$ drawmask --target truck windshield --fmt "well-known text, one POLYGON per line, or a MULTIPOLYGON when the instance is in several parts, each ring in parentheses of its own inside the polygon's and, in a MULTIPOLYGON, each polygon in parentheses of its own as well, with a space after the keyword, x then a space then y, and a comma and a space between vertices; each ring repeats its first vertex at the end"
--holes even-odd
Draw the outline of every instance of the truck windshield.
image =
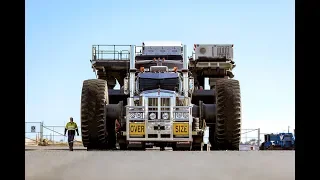
POLYGON ((138 82, 140 91, 151 90, 160 88, 161 89, 176 91, 179 89, 179 75, 176 73, 153 73, 145 72, 147 73, 142 73, 138 75, 139 79, 138 82))
POLYGON ((143 78, 139 78, 139 90, 142 91, 147 90, 158 89, 158 88, 167 90, 178 91, 179 87, 179 78, 171 78, 159 79, 143 78))

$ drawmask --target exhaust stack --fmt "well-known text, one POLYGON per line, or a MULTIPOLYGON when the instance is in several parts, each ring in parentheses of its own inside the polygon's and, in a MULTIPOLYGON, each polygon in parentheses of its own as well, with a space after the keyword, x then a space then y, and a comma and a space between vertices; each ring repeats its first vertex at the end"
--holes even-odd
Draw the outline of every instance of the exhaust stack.
POLYGON ((188 62, 187 49, 187 45, 184 45, 183 48, 183 67, 182 71, 183 75, 183 86, 184 96, 187 97, 188 97, 189 86, 188 71, 188 62))
POLYGON ((132 98, 134 97, 135 89, 135 75, 136 71, 135 64, 135 46, 133 45, 131 45, 130 50, 130 74, 129 85, 130 83, 129 88, 130 86, 129 90, 130 94, 129 106, 132 106, 133 104, 133 100, 132 98))

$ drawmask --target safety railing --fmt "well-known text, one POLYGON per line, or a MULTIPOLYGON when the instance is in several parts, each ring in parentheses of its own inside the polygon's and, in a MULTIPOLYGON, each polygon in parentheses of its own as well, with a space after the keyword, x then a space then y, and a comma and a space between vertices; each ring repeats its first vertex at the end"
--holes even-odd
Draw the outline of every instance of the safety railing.
MULTIPOLYGON (((131 45, 93 45, 92 48, 92 60, 130 60, 130 49, 131 45)), ((135 46, 135 56, 138 56, 143 54, 143 46, 135 46)))
POLYGON ((92 60, 129 60, 130 58, 130 49, 131 45, 93 45, 92 48, 92 60))

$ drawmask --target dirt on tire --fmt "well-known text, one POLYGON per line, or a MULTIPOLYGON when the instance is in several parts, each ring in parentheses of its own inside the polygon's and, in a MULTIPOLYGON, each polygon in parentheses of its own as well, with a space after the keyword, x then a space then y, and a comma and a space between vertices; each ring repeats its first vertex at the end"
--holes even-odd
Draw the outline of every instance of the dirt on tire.
POLYGON ((88 80, 85 80, 83 83, 81 99, 81 127, 82 139, 84 147, 99 147, 106 146, 107 142, 107 132, 105 120, 105 105, 109 103, 108 96, 108 90, 107 81, 99 79, 92 79, 88 80))
POLYGON ((239 150, 239 146, 241 138, 241 98, 239 81, 232 79, 221 79, 216 81, 216 121, 214 135, 214 143, 217 149, 222 150, 239 150))

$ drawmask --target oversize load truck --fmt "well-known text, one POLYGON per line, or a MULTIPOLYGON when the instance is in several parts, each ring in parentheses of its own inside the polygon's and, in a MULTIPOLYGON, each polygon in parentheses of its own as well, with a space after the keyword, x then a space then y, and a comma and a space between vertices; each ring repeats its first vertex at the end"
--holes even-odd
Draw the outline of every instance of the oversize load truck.
POLYGON ((83 82, 81 102, 81 125, 83 145, 88 149, 114 149, 117 143, 121 149, 144 149, 148 147, 157 146, 161 148, 170 147, 174 150, 200 150, 205 129, 209 126, 209 140, 213 150, 239 150, 241 122, 241 103, 239 82, 233 79, 232 70, 235 66, 233 59, 233 45, 223 44, 195 44, 192 55, 188 58, 187 51, 187 46, 180 43, 176 44, 149 44, 143 42, 142 46, 126 45, 94 45, 92 49, 92 67, 98 79, 90 79, 83 82), (204 81, 205 77, 209 78, 210 90, 204 90, 204 81), (114 89, 117 80, 121 86, 120 90, 114 89))

